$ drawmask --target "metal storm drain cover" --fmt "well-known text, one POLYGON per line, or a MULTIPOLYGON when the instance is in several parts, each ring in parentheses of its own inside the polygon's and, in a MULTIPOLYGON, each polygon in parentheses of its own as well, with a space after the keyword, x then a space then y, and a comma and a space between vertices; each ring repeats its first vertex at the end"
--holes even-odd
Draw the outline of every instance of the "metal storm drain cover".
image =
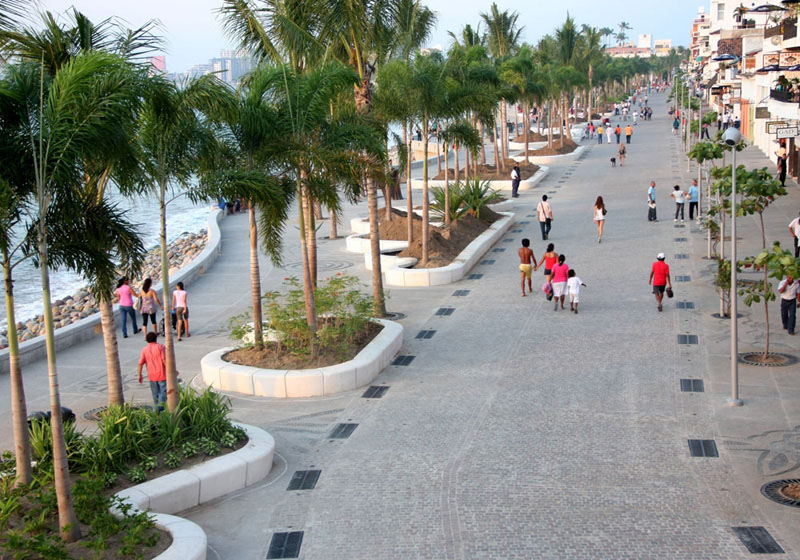
POLYGON ((704 392, 704 383, 702 379, 689 379, 685 378, 680 380, 680 386, 682 392, 704 392))
POLYGON ((359 424, 356 423, 341 423, 336 425, 330 433, 328 437, 330 439, 346 439, 350 437, 359 424))
POLYGON ((452 315, 455 310, 455 308, 451 307, 442 307, 437 310, 435 314, 437 316, 448 316, 452 315))
POLYGON ((689 439, 688 442, 691 457, 718 457, 718 450, 715 441, 711 440, 689 439))
POLYGON ((314 489, 322 470, 306 470, 304 471, 296 471, 293 476, 287 488, 288 491, 314 489))
POLYGON ((463 290, 458 290, 454 291, 452 295, 458 297, 464 297, 469 295, 470 291, 471 290, 467 290, 461 289, 463 290))
POLYGON ((683 334, 677 335, 677 340, 678 344, 685 344, 694 345, 698 344, 698 335, 689 334, 691 335, 683 334))
POLYGON ((679 309, 693 309, 696 307, 695 306, 694 302, 682 301, 680 301, 676 303, 676 307, 679 309))
POLYGON ((477 280, 482 278, 483 276, 483 274, 475 273, 477 274, 470 274, 468 277, 468 279, 473 280, 477 280))
POLYGON ((392 361, 391 365, 398 366, 408 366, 414 360, 415 356, 413 355, 399 355, 392 361))
POLYGON ((732 529, 737 536, 750 553, 763 554, 769 554, 784 553, 784 551, 765 528, 760 526, 756 527, 733 527, 732 529))
POLYGON ((300 553, 304 532, 302 531, 295 531, 291 532, 285 532, 273 533, 266 559, 275 559, 298 558, 300 553))
POLYGON ((491 259, 485 259, 480 262, 481 265, 491 265, 495 264, 495 260, 491 259))
POLYGON ((419 331, 415 338, 418 339, 431 339, 436 334, 436 330, 422 330, 420 331, 419 331))
POLYGON ((388 390, 390 386, 371 386, 362 394, 362 398, 374 399, 378 399, 383 397, 388 390))
POLYGON ((800 479, 787 479, 783 480, 779 480, 768 483, 762 486, 761 491, 764 496, 777 503, 793 507, 800 508, 800 479))
POLYGON ((495 248, 491 251, 495 253, 500 253, 505 252, 506 249, 504 248, 495 248))

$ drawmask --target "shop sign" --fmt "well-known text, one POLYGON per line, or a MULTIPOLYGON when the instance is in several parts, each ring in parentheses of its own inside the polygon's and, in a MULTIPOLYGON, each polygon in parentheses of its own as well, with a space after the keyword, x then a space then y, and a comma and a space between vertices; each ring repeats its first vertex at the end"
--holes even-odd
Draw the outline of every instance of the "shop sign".
POLYGON ((767 119, 771 117, 768 107, 756 107, 755 110, 755 118, 758 119, 767 119))
POLYGON ((766 127, 766 132, 769 134, 776 134, 777 129, 787 127, 787 123, 784 121, 768 121, 765 123, 766 127))
POLYGON ((784 127, 776 129, 776 135, 777 139, 793 138, 798 136, 798 127, 794 126, 790 127, 784 127))

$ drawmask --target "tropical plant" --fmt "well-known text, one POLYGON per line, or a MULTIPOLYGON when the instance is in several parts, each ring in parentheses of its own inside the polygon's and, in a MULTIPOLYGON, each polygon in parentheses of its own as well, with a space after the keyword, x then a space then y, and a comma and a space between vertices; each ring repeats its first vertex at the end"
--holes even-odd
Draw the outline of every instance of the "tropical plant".
POLYGON ((475 218, 480 219, 482 210, 489 205, 497 202, 501 199, 502 195, 498 192, 492 189, 490 181, 484 181, 474 178, 466 182, 463 187, 463 191, 464 205, 468 212, 475 216, 475 218))

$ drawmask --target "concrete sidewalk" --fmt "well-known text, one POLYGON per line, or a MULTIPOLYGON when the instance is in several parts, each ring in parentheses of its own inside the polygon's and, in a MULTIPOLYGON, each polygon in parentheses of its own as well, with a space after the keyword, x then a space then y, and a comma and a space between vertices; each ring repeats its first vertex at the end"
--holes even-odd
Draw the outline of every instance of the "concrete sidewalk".
MULTIPOLYGON (((689 184, 680 141, 671 135, 665 95, 653 94, 654 120, 636 125, 625 167, 609 167, 618 146, 588 142, 588 153, 581 161, 557 163, 540 186, 517 199, 517 223, 489 258, 496 262, 473 268, 484 277, 438 288, 391 288, 388 309, 406 314, 404 354, 416 356, 410 366, 389 366, 374 383, 391 387, 382 399, 361 399, 362 390, 328 398, 273 400, 231 395, 235 419, 267 429, 277 439, 276 463, 270 476, 260 484, 185 513, 208 532, 210 558, 264 558, 274 531, 304 531, 300 558, 523 558, 744 558, 750 555, 730 528, 741 526, 765 526, 790 557, 800 557, 799 510, 769 502, 758 493, 763 482, 800 474, 800 385, 795 368, 741 368, 742 408, 728 408, 728 322, 710 318, 717 305, 703 232, 689 222, 673 224, 667 202, 673 183, 689 184), (530 237, 537 259, 545 251, 535 214, 536 202, 547 192, 556 215, 550 240, 584 281, 579 315, 557 310, 541 294, 520 298, 516 251, 522 237, 530 237), (676 297, 658 314, 646 278, 659 251, 666 252, 673 276, 690 276, 688 281, 675 283, 676 297), (286 491, 295 470, 321 469, 315 490, 286 491), (609 210, 603 244, 597 244, 591 204, 602 194, 609 210), (690 458, 687 439, 715 439, 719 458, 690 458), (660 223, 647 223, 646 190, 651 179, 657 181, 660 223), (330 440, 325 436, 338 421, 359 424, 349 440, 330 440), (704 379, 705 393, 681 393, 682 378, 704 379), (679 334, 697 334, 698 345, 678 345, 679 334), (415 339, 420 329, 437 330, 433 339, 415 339), (451 317, 434 314, 443 305, 456 308, 451 317), (694 309, 676 309, 675 301, 693 302, 694 309)), ((217 263, 189 292, 193 336, 177 345, 180 374, 188 381, 199 372, 199 358, 208 351, 228 344, 227 318, 250 307, 247 220, 243 214, 222 221, 223 247, 217 263)), ((105 403, 102 339, 97 339, 58 356, 65 404, 79 412, 105 403)), ((345 252, 344 240, 320 240, 320 276, 340 270, 370 282, 361 256, 345 252)), ((279 289, 284 277, 299 274, 298 233, 294 223, 288 225, 283 269, 262 265, 263 290, 279 289)), ((771 236, 786 238, 788 219, 800 209, 800 192, 796 188, 767 212, 771 236)), ((141 344, 133 337, 121 344, 127 396, 147 403, 150 391, 135 384, 135 363, 141 344)), ((30 409, 47 408, 45 364, 24 370, 30 409)), ((741 349, 757 348, 762 311, 744 308, 741 349)), ((741 255, 754 250, 755 221, 741 220, 741 255)), ((776 351, 798 352, 778 324, 773 342, 776 351)), ((365 201, 342 215, 343 234, 351 216, 367 214, 365 201)), ((8 401, 0 403, 5 424, 3 446, 10 446, 8 401)), ((7 377, 0 384, 8 395, 7 377)))

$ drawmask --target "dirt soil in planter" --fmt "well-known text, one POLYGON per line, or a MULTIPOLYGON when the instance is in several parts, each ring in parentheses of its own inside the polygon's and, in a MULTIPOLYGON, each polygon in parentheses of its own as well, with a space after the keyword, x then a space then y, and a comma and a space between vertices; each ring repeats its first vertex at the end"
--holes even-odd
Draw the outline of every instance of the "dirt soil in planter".
POLYGON ((781 491, 785 495, 792 499, 796 500, 800 500, 800 483, 793 483, 784 487, 781 491))
MULTIPOLYGON (((511 169, 516 162, 510 158, 506 160, 506 171, 498 171, 494 165, 487 164, 478 166, 479 172, 479 180, 483 181, 487 180, 492 181, 502 180, 503 181, 509 181, 510 177, 511 169)), ((520 162, 520 178, 524 181, 534 176, 539 169, 538 165, 520 162)), ((444 171, 435 176, 432 180, 444 180, 444 171)), ((450 169, 449 179, 454 181, 454 169, 450 169)), ((464 176, 462 172, 460 179, 463 180, 464 176)))
MULTIPOLYGON (((265 343, 265 348, 261 350, 255 347, 242 348, 236 349, 222 356, 223 360, 235 364, 266 369, 289 369, 296 370, 330 366, 338 364, 351 360, 381 332, 384 326, 378 323, 370 322, 365 332, 349 344, 344 355, 333 351, 321 351, 317 358, 307 355, 292 355, 283 347, 279 347, 277 343, 265 343)), ((318 318, 320 324, 324 323, 325 318, 318 318)))
MULTIPOLYGON (((547 142, 548 138, 547 134, 541 135, 537 132, 531 132, 529 135, 529 143, 538 142, 547 142)), ((511 140, 511 141, 520 143, 524 143, 524 135, 518 135, 517 137, 511 140)), ((558 140, 561 135, 557 133, 554 133, 553 138, 554 138, 554 142, 558 140)))
POLYGON ((554 142, 553 149, 546 146, 540 149, 529 152, 530 157, 562 155, 571 153, 579 146, 575 143, 565 139, 564 147, 560 147, 560 142, 554 142))

